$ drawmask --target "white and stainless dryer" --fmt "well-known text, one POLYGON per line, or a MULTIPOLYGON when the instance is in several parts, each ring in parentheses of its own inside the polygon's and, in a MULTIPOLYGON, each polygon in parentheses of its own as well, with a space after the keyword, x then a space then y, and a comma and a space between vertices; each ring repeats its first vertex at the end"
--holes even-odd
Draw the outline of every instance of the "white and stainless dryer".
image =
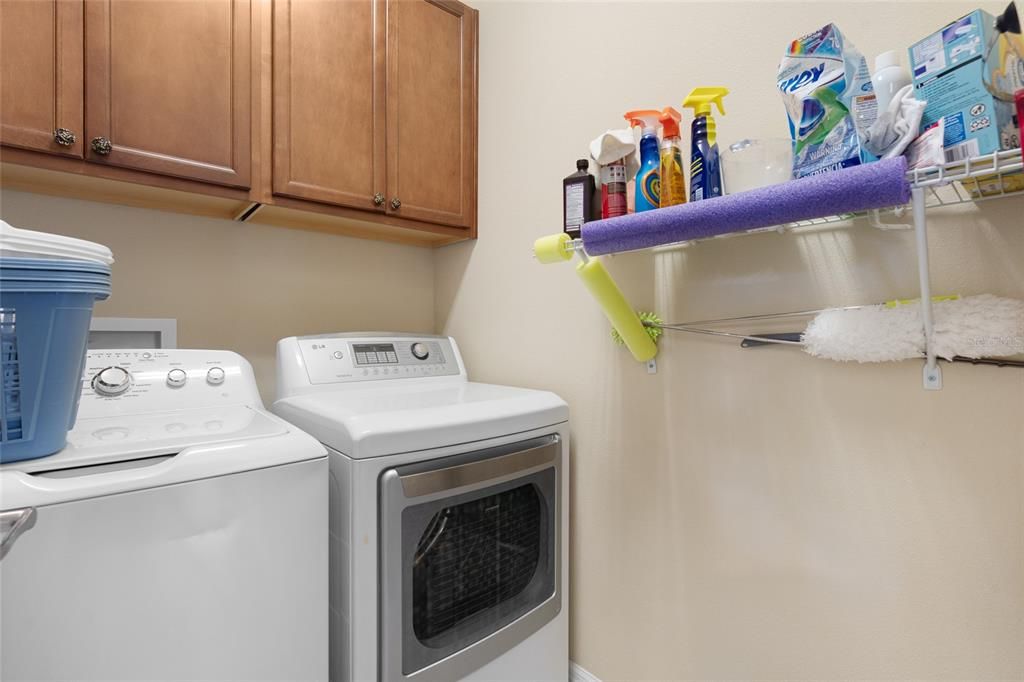
POLYGON ((568 412, 564 402, 552 393, 469 382, 455 342, 445 337, 392 334, 336 335, 283 339, 278 346, 278 397, 273 410, 318 438, 329 448, 331 476, 331 672, 334 680, 435 680, 566 680, 568 671, 567 554, 567 491, 568 412))

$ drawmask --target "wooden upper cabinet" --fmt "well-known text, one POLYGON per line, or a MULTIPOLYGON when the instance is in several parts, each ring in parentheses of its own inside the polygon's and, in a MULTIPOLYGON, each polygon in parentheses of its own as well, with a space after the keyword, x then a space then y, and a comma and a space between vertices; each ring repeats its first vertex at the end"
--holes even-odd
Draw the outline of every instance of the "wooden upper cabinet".
POLYGON ((273 190, 274 194, 391 214, 404 219, 465 228, 475 227, 476 200, 477 12, 459 3, 439 0, 273 0, 273 190))
POLYGON ((273 191, 277 194, 369 210, 383 210, 385 186, 384 129, 385 121, 384 0, 273 0, 273 191))
POLYGON ((84 148, 82 82, 83 78, 82 42, 83 18, 83 0, 1 0, 0 5, 0 143, 16 147, 82 158, 84 148), (59 128, 64 130, 60 136, 61 142, 56 141, 59 128))
POLYGON ((388 211, 396 216, 460 227, 475 228, 476 218, 477 51, 478 12, 461 4, 444 0, 390 0, 388 4, 387 46, 388 60, 387 100, 388 211))
POLYGON ((0 0, 0 142, 7 150, 4 163, 210 195, 233 201, 277 205, 282 210, 327 214, 368 234, 418 243, 442 243, 477 236, 477 77, 478 12, 454 0, 0 0))
POLYGON ((251 8, 249 0, 85 0, 86 152, 89 161, 237 187, 249 187, 250 177, 251 8))

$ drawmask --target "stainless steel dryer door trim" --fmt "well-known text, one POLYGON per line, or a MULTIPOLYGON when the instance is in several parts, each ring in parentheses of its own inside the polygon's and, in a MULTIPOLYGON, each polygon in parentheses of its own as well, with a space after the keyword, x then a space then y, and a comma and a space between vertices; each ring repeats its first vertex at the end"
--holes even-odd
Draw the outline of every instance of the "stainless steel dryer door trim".
POLYGON ((379 658, 380 679, 388 681, 447 682, 462 678, 513 648, 554 618, 561 611, 561 547, 564 539, 561 535, 562 502, 561 489, 563 443, 557 433, 526 441, 386 470, 380 476, 379 599, 380 639, 379 658), (402 516, 405 508, 495 487, 548 470, 554 469, 553 503, 550 511, 553 515, 553 591, 545 600, 510 623, 456 652, 428 666, 407 674, 403 673, 403 577, 402 516))
POLYGON ((499 479, 551 463, 559 456, 558 438, 556 435, 553 440, 549 439, 530 448, 508 454, 426 471, 403 474, 399 473, 399 479, 406 498, 416 498, 444 491, 450 496, 454 490, 477 484, 484 483, 488 486, 495 484, 499 479))

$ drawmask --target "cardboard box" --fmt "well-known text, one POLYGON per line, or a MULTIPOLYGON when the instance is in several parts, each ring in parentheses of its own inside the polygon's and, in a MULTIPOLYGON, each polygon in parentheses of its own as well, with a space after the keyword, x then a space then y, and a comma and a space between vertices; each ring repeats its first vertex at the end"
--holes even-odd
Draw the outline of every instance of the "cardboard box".
POLYGON ((1003 101, 994 97, 986 86, 986 81, 999 90, 1011 94, 1024 86, 1021 73, 1024 69, 1014 48, 1024 55, 1024 40, 1018 35, 1003 34, 999 39, 990 59, 985 63, 985 51, 995 32, 995 17, 982 10, 975 10, 911 46, 909 52, 916 98, 927 101, 921 127, 923 131, 941 118, 945 122, 944 144, 947 163, 973 156, 990 154, 1001 149, 1010 149, 1020 146, 1020 127, 1012 101, 1003 101))

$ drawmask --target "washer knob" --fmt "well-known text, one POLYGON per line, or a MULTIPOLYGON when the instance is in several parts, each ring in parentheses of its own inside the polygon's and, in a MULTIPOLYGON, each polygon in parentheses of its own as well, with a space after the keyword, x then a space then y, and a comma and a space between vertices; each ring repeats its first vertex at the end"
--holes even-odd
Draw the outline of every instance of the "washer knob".
POLYGON ((166 379, 167 385, 173 388, 179 388, 185 385, 187 381, 187 374, 184 369, 177 368, 169 370, 166 379))
POLYGON ((221 385, 225 379, 225 372, 223 368, 219 367, 213 367, 208 370, 206 377, 207 383, 214 386, 221 385))
POLYGON ((429 350, 425 344, 420 342, 412 344, 411 351, 414 357, 420 360, 426 360, 429 356, 429 350))
POLYGON ((98 394, 106 396, 115 396, 124 393, 131 385, 131 374, 124 368, 117 366, 112 366, 103 369, 95 375, 92 381, 92 387, 98 394))

